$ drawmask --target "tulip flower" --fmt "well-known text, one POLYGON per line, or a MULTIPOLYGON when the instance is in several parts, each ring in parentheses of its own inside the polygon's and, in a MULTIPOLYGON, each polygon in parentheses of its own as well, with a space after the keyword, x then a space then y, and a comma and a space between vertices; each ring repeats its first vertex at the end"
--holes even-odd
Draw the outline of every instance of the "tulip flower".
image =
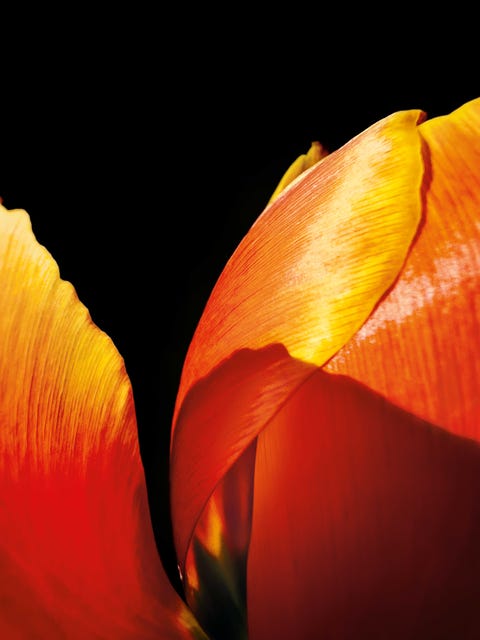
POLYGON ((36 242, 26 212, 0 209, 0 358, 2 487, 0 505, 0 637, 67 639, 342 640, 472 640, 480 637, 480 429, 480 99, 472 100, 448 115, 430 119, 420 110, 400 111, 380 120, 330 155, 317 143, 295 162, 221 273, 197 326, 185 360, 173 418, 170 454, 172 519, 175 547, 185 596, 181 598, 169 583, 157 554, 150 523, 131 387, 123 361, 112 342, 94 323, 46 249, 36 242))

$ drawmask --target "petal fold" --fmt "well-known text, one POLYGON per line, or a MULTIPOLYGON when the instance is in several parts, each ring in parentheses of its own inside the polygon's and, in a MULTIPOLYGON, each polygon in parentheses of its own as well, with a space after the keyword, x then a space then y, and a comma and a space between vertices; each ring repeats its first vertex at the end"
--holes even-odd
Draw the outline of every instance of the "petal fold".
POLYGON ((57 265, 45 249, 36 242, 26 212, 8 211, 0 205, 0 475, 0 636, 8 638, 117 638, 168 638, 174 640, 203 637, 191 614, 171 586, 160 563, 151 527, 144 474, 138 447, 136 420, 131 388, 123 362, 110 339, 94 325, 86 308, 80 303, 71 284, 60 279, 57 265))

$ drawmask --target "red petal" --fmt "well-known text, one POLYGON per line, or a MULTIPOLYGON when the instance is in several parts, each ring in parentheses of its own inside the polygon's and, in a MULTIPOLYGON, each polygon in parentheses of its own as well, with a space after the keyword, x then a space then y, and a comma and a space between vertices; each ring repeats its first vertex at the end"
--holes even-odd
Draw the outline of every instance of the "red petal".
POLYGON ((320 370, 301 386, 258 437, 255 480, 253 521, 248 564, 248 608, 250 640, 313 640, 354 640, 425 638, 474 640, 480 636, 478 605, 480 594, 480 449, 476 443, 450 435, 392 406, 363 387, 343 377, 330 376, 320 370))
POLYGON ((480 440, 480 123, 480 99, 465 105, 449 116, 433 119, 420 125, 419 130, 425 141, 426 173, 424 187, 424 222, 401 275, 396 284, 362 328, 326 366, 327 370, 346 374, 362 382, 400 406, 457 434, 480 440))
POLYGON ((0 206, 0 426, 0 638, 96 639, 194 638, 195 621, 170 584, 161 566, 151 528, 144 474, 138 448, 136 422, 131 389, 123 362, 111 341, 94 325, 70 284, 61 280, 52 257, 35 241, 25 212, 8 212, 0 206))
POLYGON ((194 530, 208 500, 219 482, 293 391, 314 368, 291 359, 284 348, 277 344, 259 351, 242 350, 236 353, 190 390, 180 412, 172 444, 171 470, 172 492, 172 517, 177 556, 183 573, 185 565, 185 558, 194 530))

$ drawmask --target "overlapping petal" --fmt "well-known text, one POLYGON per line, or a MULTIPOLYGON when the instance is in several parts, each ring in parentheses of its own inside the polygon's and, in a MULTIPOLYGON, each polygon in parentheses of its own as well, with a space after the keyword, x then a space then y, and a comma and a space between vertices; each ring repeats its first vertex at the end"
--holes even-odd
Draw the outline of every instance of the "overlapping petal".
POLYGON ((423 116, 418 110, 397 113, 371 127, 340 150, 316 162, 273 201, 256 222, 227 265, 211 295, 187 354, 178 395, 171 450, 173 524, 177 553, 182 570, 196 523, 221 478, 303 380, 312 372, 313 364, 323 363, 357 330, 377 301, 396 276, 414 236, 420 216, 421 148, 416 124, 423 116), (301 366, 292 365, 291 355, 306 362, 301 366))
POLYGON ((315 368, 311 365, 292 361, 284 347, 280 345, 273 345, 261 350, 239 350, 191 389, 181 409, 173 441, 171 461, 172 487, 172 518, 178 560, 183 573, 186 556, 193 532, 210 497, 217 485, 254 439, 292 393, 315 368))
POLYGON ((131 389, 124 365, 111 340, 94 325, 86 309, 79 301, 71 285, 60 279, 56 263, 32 235, 29 218, 23 211, 8 211, 0 206, 0 438, 0 636, 4 638, 99 639, 163 638, 173 640, 203 637, 188 610, 169 583, 160 562, 151 527, 143 469, 138 449, 136 421, 131 389))
POLYGON ((480 98, 468 103, 449 115, 425 121, 418 127, 423 140, 426 171, 423 188, 423 216, 421 229, 398 281, 361 329, 327 365, 326 370, 351 376, 400 406, 457 434, 480 440, 480 122, 480 98))

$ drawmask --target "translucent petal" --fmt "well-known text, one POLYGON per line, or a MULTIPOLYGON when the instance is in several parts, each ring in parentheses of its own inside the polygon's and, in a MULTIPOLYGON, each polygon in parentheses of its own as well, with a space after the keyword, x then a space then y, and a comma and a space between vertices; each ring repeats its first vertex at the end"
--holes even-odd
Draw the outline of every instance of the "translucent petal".
POLYGON ((416 240, 398 280, 360 330, 326 366, 327 370, 352 376, 400 406, 455 433, 476 439, 480 437, 480 99, 468 103, 449 115, 425 121, 419 128, 423 141, 426 171, 423 189, 423 221, 416 240))

